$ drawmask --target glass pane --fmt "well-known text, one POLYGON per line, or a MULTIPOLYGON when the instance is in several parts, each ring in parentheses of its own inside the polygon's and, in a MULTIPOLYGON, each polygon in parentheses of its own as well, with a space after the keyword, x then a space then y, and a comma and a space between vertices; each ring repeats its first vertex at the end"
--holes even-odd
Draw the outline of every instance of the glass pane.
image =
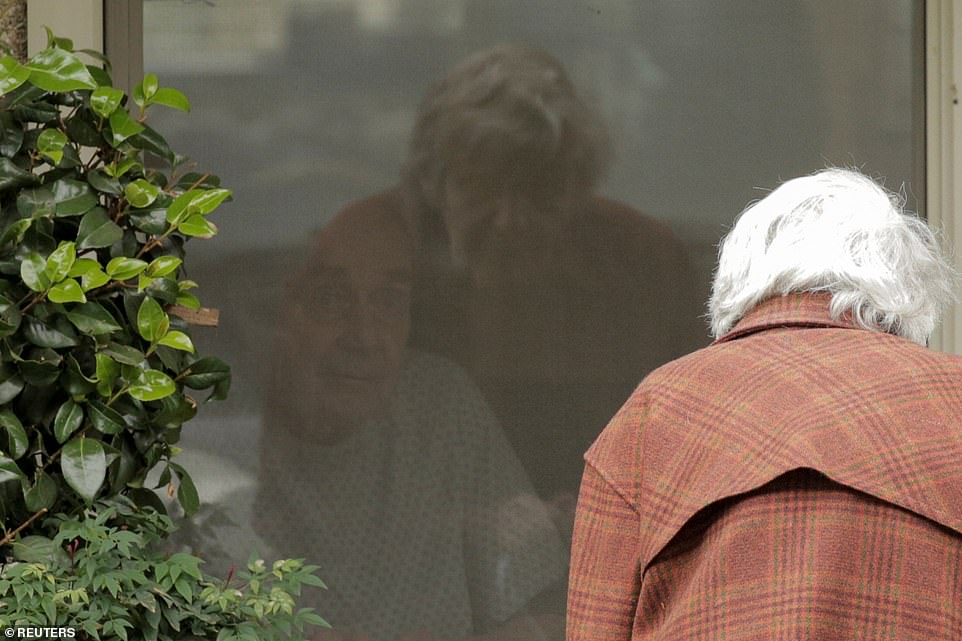
POLYGON ((680 0, 277 0, 148 0, 145 4, 145 68, 192 99, 190 115, 156 109, 151 121, 178 150, 221 176, 236 198, 217 214, 218 237, 190 243, 188 261, 204 305, 220 309, 221 327, 195 331, 200 349, 232 361, 236 380, 230 401, 207 406, 185 432, 185 458, 208 504, 195 537, 216 564, 243 563, 251 551, 317 562, 331 589, 305 598, 347 638, 462 638, 501 631, 509 638, 562 638, 567 545, 585 450, 641 378, 659 364, 710 343, 703 317, 718 240, 744 205, 784 179, 832 165, 857 166, 904 190, 910 207, 921 207, 921 1, 887 0, 871 3, 680 0))

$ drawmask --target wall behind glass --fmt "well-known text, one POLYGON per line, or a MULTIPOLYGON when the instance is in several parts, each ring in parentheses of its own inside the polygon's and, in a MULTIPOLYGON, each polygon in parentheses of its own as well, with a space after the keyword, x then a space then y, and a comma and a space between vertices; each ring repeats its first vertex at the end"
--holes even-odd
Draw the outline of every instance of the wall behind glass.
POLYGON ((192 113, 155 113, 155 127, 235 191, 235 202, 224 208, 217 239, 194 247, 190 263, 204 303, 221 309, 222 325, 197 342, 235 363, 235 398, 204 414, 187 437, 210 497, 238 506, 237 491, 256 494, 255 517, 234 516, 282 551, 325 561, 334 594, 320 608, 378 638, 415 628, 398 611, 429 629, 451 635, 500 627, 527 603, 537 615, 563 612, 564 546, 583 453, 635 384, 656 365, 709 342, 702 318, 718 239, 745 205, 782 180, 832 164, 858 167, 905 191, 910 208, 920 207, 920 2, 837 3, 832 0, 649 0, 277 0, 145 1, 145 69, 191 97, 192 113), (558 61, 582 100, 606 126, 612 162, 600 182, 582 181, 572 152, 555 160, 495 136, 489 144, 465 133, 464 154, 446 157, 440 196, 390 192, 399 182, 421 102, 433 85, 465 58, 503 42, 542 48, 558 61), (444 622, 419 613, 432 598, 448 604, 444 622), (413 560, 388 572, 383 564, 399 555, 413 560))

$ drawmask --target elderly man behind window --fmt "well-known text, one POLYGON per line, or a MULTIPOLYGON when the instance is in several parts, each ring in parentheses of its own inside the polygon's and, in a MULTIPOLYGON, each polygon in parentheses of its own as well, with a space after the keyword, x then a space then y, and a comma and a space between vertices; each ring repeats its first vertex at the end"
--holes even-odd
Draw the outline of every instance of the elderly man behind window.
POLYGON ((744 212, 722 245, 709 307, 715 343, 649 374, 587 453, 575 529, 568 600, 568 641, 642 639, 811 640, 896 639, 900 641, 962 639, 962 359, 925 349, 926 341, 958 281, 925 223, 902 212, 900 200, 857 172, 833 169, 787 182, 744 212))

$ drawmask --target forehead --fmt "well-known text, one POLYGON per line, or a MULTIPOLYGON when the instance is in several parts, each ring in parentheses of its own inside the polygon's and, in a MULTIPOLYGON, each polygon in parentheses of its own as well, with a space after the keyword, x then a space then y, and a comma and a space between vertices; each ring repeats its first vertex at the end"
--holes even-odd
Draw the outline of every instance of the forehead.
POLYGON ((336 220, 316 235, 310 261, 312 270, 329 274, 336 273, 367 280, 373 279, 410 280, 413 261, 413 250, 411 240, 403 225, 382 216, 362 216, 348 221, 336 220))

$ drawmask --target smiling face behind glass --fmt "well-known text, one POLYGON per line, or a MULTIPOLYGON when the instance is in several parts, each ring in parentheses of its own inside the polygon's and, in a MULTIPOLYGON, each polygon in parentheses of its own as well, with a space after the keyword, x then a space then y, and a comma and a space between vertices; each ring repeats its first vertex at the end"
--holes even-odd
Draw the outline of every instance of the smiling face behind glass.
POLYGON ((412 246, 400 218, 365 201, 344 211, 316 236, 311 257, 295 279, 290 292, 291 326, 279 344, 287 363, 274 375, 286 378, 286 397, 295 407, 287 407, 289 428, 313 440, 334 441, 368 420, 386 413, 401 368, 410 326, 410 296, 412 273, 412 246))

